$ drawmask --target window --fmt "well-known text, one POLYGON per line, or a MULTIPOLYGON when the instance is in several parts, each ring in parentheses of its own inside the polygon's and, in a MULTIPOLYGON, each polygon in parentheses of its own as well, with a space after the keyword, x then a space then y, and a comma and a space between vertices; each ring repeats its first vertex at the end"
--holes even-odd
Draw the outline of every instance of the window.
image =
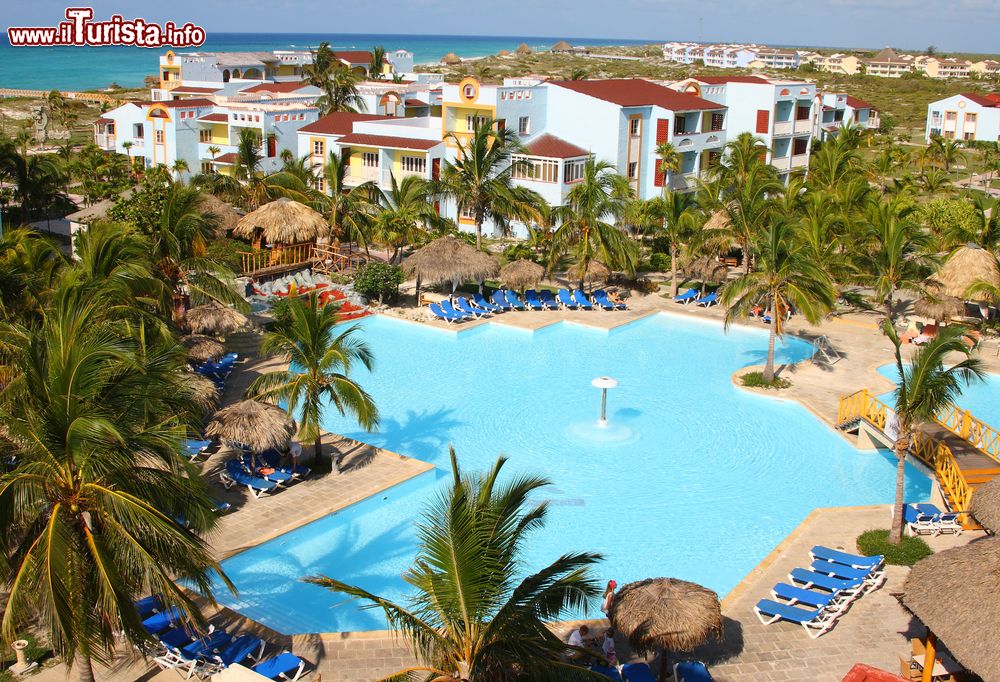
POLYGON ((133 137, 139 139, 144 139, 144 126, 141 124, 133 124, 133 137))
POLYGON ((475 222, 475 213, 473 209, 469 207, 463 207, 460 211, 460 221, 471 222, 475 222))
POLYGON ((681 135, 686 133, 686 120, 684 116, 677 116, 674 121, 674 135, 681 135))
POLYGON ((710 120, 710 131, 714 132, 723 130, 724 120, 724 113, 712 113, 710 120))
POLYGON ((207 143, 211 142, 211 129, 201 129, 199 132, 199 141, 202 143, 207 143))
POLYGON ((208 174, 212 173, 212 162, 208 161, 202 161, 200 165, 200 169, 202 174, 208 174))
POLYGON ((931 113, 931 127, 940 127, 942 119, 942 115, 941 112, 935 111, 931 113))
POLYGON ((844 110, 839 110, 839 109, 834 112, 833 120, 836 122, 842 122, 844 118, 844 110))
POLYGON ((628 165, 627 175, 629 179, 638 179, 638 162, 629 162, 628 165))
POLYGON ((553 183, 558 181, 558 161, 550 159, 538 159, 519 156, 514 156, 512 162, 511 177, 517 179, 553 183))
POLYGON ((945 114, 945 120, 948 122, 955 122, 957 119, 957 112, 953 111, 946 111, 945 114))
POLYGON ((313 179, 313 187, 316 191, 325 192, 326 188, 326 180, 324 176, 319 176, 313 179))
POLYGON ((485 124, 487 118, 478 115, 468 114, 466 117, 466 128, 467 132, 474 132, 475 129, 485 124))
POLYGON ((799 155, 806 154, 808 150, 808 140, 805 138, 795 138, 793 141, 793 155, 799 155))
POLYGON ((629 125, 629 133, 632 138, 639 137, 640 133, 641 119, 639 118, 630 118, 629 125))
POLYGON ((564 161, 564 183, 571 183, 579 181, 582 179, 586 161, 582 160, 564 161))
POLYGON ((406 156, 401 157, 401 167, 404 172, 417 173, 424 174, 426 171, 426 157, 406 156))
POLYGON ((375 168, 379 167, 379 156, 378 152, 363 152, 363 166, 370 168, 375 168))
POLYGON ((321 156, 325 155, 325 141, 321 140, 314 140, 312 144, 312 154, 315 156, 321 156))
POLYGON ((973 140, 975 136, 975 132, 964 132, 963 135, 963 140, 970 141, 968 140, 973 140))
POLYGON ((519 135, 523 135, 522 136, 530 134, 530 118, 526 116, 519 117, 518 129, 519 135))
POLYGON ((811 108, 808 106, 798 106, 796 110, 796 120, 800 121, 810 119, 810 114, 811 108))
POLYGON ((463 94, 465 98, 470 99, 475 98, 476 94, 476 87, 471 83, 465 85, 463 89, 463 94))
POLYGON ((162 130, 156 130, 154 133, 154 137, 155 143, 160 144, 164 143, 164 136, 162 130))

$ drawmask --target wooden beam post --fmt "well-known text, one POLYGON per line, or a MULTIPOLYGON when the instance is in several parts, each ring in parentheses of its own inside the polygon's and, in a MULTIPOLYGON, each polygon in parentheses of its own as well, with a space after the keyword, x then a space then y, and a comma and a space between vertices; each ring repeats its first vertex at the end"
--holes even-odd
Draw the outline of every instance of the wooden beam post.
POLYGON ((927 637, 925 647, 924 658, 921 682, 932 682, 933 670, 936 658, 936 636, 928 629, 927 637))

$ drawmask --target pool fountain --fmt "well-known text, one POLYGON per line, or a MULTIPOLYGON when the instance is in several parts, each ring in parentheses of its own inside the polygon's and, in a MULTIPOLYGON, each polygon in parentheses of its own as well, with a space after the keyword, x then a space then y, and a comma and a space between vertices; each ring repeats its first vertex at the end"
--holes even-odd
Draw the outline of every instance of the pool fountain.
POLYGON ((602 390, 601 411, 600 417, 598 421, 598 426, 607 426, 606 410, 607 400, 607 393, 608 389, 618 387, 618 381, 611 377, 604 376, 593 379, 591 383, 593 386, 602 390))

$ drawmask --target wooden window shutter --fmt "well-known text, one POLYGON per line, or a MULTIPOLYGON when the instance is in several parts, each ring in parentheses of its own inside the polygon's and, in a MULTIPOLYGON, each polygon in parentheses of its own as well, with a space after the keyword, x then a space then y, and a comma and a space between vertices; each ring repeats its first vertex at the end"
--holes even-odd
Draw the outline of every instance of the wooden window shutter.
POLYGON ((756 120, 756 133, 767 134, 769 131, 769 110, 758 110, 756 120))
POLYGON ((663 187, 665 184, 665 172, 662 168, 662 160, 657 156, 654 160, 655 165, 654 180, 654 186, 659 187, 663 187))
POLYGON ((656 133, 655 140, 657 145, 658 145, 668 142, 669 128, 669 119, 657 119, 656 126, 656 133))

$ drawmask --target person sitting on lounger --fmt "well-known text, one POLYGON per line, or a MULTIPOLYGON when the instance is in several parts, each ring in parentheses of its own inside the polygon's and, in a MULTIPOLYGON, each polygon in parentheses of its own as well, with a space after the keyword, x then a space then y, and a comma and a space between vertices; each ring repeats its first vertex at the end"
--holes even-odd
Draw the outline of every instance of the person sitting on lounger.
POLYGON ((589 634, 589 627, 586 625, 582 625, 577 629, 572 631, 569 636, 567 643, 572 648, 568 651, 567 656, 570 660, 579 661, 584 660, 592 656, 586 649, 590 649, 595 645, 589 634))
POLYGON ((617 666, 618 663, 616 653, 614 636, 615 634, 613 628, 608 628, 605 632, 601 648, 602 654, 610 666, 617 666))
POLYGON ((611 302, 615 304, 619 304, 624 303, 623 298, 617 290, 613 290, 608 293, 608 298, 611 302))
POLYGON ((749 315, 755 318, 761 317, 765 313, 763 306, 758 304, 751 309, 749 315))

